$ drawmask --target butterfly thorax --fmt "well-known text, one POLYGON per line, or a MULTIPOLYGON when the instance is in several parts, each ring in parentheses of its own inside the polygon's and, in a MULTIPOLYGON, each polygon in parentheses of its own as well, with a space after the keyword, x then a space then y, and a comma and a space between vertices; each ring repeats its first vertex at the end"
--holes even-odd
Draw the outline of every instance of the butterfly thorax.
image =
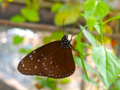
POLYGON ((65 34, 61 40, 61 47, 65 48, 69 48, 71 46, 70 41, 69 41, 67 36, 65 34))

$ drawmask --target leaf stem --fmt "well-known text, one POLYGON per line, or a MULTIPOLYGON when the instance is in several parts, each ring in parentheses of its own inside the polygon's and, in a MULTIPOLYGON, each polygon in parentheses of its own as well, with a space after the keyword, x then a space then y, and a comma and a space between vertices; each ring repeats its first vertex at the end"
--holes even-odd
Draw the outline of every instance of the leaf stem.
POLYGON ((100 22, 100 33, 101 45, 103 45, 103 39, 102 28, 103 24, 101 20, 100 22))

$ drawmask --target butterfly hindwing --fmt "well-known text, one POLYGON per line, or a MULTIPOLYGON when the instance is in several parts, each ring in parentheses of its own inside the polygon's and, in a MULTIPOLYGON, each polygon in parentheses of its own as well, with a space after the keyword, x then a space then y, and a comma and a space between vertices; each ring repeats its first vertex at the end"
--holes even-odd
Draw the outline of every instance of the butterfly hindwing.
POLYGON ((62 78, 67 77, 74 73, 75 69, 75 65, 72 54, 71 49, 72 48, 69 48, 65 49, 59 46, 59 49, 57 45, 56 45, 53 50, 52 53, 48 52, 46 52, 47 56, 46 59, 42 58, 41 58, 43 62, 44 63, 41 63, 40 67, 43 73, 47 76, 53 78, 62 78))

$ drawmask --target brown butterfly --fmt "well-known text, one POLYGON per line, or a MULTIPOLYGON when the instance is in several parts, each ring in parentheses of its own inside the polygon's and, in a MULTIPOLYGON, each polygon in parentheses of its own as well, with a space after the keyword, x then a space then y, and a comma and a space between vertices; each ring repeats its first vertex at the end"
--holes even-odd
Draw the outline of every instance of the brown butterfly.
POLYGON ((19 72, 20 72, 25 75, 31 75, 44 76, 57 79, 62 78, 68 77, 69 76, 73 74, 75 70, 75 65, 74 60, 72 54, 72 49, 71 51, 72 45, 70 44, 71 40, 69 41, 67 36, 65 34, 62 39, 60 40, 62 41, 55 41, 47 44, 41 47, 40 47, 32 52, 30 53, 21 60, 18 66, 18 68, 19 72))

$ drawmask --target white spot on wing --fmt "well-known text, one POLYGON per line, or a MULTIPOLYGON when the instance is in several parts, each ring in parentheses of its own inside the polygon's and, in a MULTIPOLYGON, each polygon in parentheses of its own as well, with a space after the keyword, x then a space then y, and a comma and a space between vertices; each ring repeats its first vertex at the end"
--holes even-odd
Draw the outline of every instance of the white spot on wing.
POLYGON ((35 70, 37 67, 38 66, 35 66, 35 70))
POLYGON ((31 58, 32 56, 33 55, 28 56, 31 58))
POLYGON ((30 59, 33 60, 33 58, 30 59))
POLYGON ((24 63, 22 66, 24 67, 24 63))
POLYGON ((39 58, 38 61, 39 62, 40 62, 39 58))
POLYGON ((33 51, 34 54, 36 51, 33 51))
POLYGON ((53 60, 49 63, 52 64, 53 60))
POLYGON ((43 56, 43 54, 40 55, 43 56))

